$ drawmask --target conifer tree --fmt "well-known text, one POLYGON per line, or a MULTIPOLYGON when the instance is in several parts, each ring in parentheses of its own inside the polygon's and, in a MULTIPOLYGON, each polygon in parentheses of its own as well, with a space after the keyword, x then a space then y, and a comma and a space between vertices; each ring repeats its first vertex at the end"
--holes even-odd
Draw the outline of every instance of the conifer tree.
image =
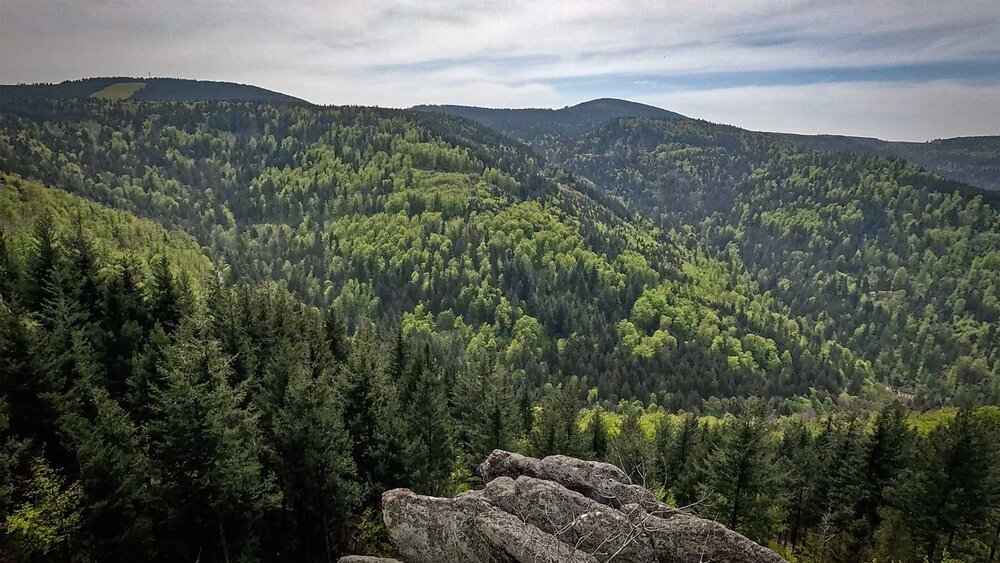
POLYGON ((714 447, 705 462, 704 485, 706 500, 703 510, 709 515, 756 541, 766 541, 777 528, 782 507, 781 475, 776 469, 774 448, 769 438, 773 425, 763 416, 761 404, 750 402, 741 410, 740 416, 727 419, 721 431, 719 441, 714 447))
MULTIPOLYGON (((282 403, 272 419, 279 468, 278 479, 283 489, 283 502, 294 510, 295 531, 290 535, 297 540, 298 555, 302 560, 311 561, 325 557, 328 561, 339 549, 339 530, 360 499, 361 490, 357 482, 357 469, 351 456, 351 439, 344 425, 341 399, 337 394, 332 370, 327 368, 314 375, 309 371, 305 357, 300 357, 288 377, 282 403)), ((286 544, 290 538, 278 537, 275 541, 286 544)))
POLYGON ((84 524, 92 539, 96 558, 103 561, 122 561, 135 558, 149 559, 153 552, 151 493, 147 487, 151 469, 149 460, 144 449, 143 436, 124 410, 99 385, 78 391, 85 394, 85 408, 64 417, 62 421, 64 431, 74 444, 79 465, 81 483, 87 510, 84 524))
POLYGON ((56 242, 56 229, 51 213, 45 212, 34 221, 33 238, 34 246, 30 254, 30 258, 26 266, 27 274, 23 279, 24 288, 23 292, 25 308, 32 311, 40 311, 44 303, 52 297, 50 293, 53 286, 55 272, 59 264, 59 253, 56 242))
POLYGON ((607 427, 603 410, 599 405, 592 410, 588 427, 588 432, 590 435, 590 450, 595 460, 603 461, 607 458, 608 452, 608 443, 609 439, 607 427))
POLYGON ((172 273, 166 256, 160 255, 152 260, 150 264, 149 295, 152 321, 159 323, 168 334, 174 330, 182 317, 182 299, 178 284, 172 273))
POLYGON ((634 483, 645 486, 651 486, 649 469, 647 440, 640 423, 640 418, 642 411, 640 405, 632 404, 625 409, 624 417, 618 433, 612 440, 609 453, 609 459, 624 471, 634 483))
POLYGON ((177 341, 166 351, 163 386, 154 390, 152 407, 153 415, 149 428, 154 465, 160 477, 168 505, 174 513, 167 519, 169 532, 180 556, 196 557, 198 546, 211 546, 217 558, 228 561, 237 558, 243 549, 250 549, 255 541, 255 524, 264 510, 273 505, 278 497, 273 478, 262 465, 262 441, 255 414, 241 407, 244 391, 230 387, 227 360, 221 353, 217 342, 200 338, 198 329, 190 320, 178 327, 177 341))
POLYGON ((343 394, 344 400, 344 418, 347 429, 353 441, 352 455, 360 480, 368 485, 365 495, 365 501, 377 500, 385 490, 405 484, 406 474, 403 448, 406 441, 406 429, 399 414, 398 401, 398 392, 395 385, 387 379, 380 363, 380 347, 373 327, 368 324, 361 324, 353 338, 344 368, 343 394))

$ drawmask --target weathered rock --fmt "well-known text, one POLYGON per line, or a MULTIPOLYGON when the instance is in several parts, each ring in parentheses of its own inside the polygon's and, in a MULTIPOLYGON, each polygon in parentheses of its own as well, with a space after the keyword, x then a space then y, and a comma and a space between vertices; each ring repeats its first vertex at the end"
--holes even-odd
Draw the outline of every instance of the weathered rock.
POLYGON ((383 494, 383 515, 390 537, 407 563, 460 563, 464 562, 501 563, 524 561, 547 563, 566 562, 597 563, 593 557, 568 545, 557 538, 488 503, 479 491, 472 491, 451 499, 422 496, 405 489, 396 489, 383 494))
POLYGON ((584 460, 561 455, 549 456, 541 460, 502 450, 495 450, 479 467, 479 472, 486 482, 501 476, 511 477, 526 476, 555 482, 596 501, 616 508, 629 504, 638 504, 648 511, 663 515, 677 513, 676 509, 657 500, 650 491, 639 485, 633 484, 621 469, 611 464, 584 460))
POLYGON ((338 563, 402 563, 395 559, 368 556, 351 555, 339 558, 338 563))
POLYGON ((390 537, 408 563, 493 562, 643 562, 656 561, 673 563, 707 561, 738 563, 777 563, 783 561, 776 553, 715 522, 699 518, 663 504, 644 488, 630 483, 624 472, 610 464, 585 461, 564 456, 551 456, 541 460, 497 450, 479 468, 488 485, 481 491, 471 491, 450 499, 421 496, 404 489, 389 491, 383 497, 383 515, 390 537))

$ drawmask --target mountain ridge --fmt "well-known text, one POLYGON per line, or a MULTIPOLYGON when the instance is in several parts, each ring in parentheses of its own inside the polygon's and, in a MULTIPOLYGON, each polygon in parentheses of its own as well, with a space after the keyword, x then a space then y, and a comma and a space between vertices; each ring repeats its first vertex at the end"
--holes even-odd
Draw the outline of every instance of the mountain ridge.
POLYGON ((137 101, 262 101, 308 103, 307 101, 290 95, 253 85, 224 81, 216 81, 163 77, 144 78, 140 77, 116 76, 112 77, 92 77, 53 83, 12 84, 0 85, 0 101, 13 98, 76 98, 103 97, 102 92, 117 85, 141 85, 120 96, 109 96, 108 99, 129 99, 137 101))

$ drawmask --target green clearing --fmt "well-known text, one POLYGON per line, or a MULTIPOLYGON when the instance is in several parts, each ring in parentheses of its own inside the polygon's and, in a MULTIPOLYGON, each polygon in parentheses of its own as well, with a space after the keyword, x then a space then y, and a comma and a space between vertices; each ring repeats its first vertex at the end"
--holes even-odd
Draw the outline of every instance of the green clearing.
POLYGON ((125 100, 130 98, 134 93, 147 85, 143 82, 121 82, 112 84, 98 91, 91 94, 90 97, 108 100, 125 100))

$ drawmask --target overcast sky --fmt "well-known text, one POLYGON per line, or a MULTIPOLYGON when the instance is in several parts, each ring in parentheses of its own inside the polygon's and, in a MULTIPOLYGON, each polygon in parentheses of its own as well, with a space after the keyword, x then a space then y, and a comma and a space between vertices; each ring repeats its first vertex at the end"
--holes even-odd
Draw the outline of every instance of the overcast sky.
POLYGON ((1000 133, 1000 0, 763 0, 719 2, 676 0, 567 1, 497 0, 486 2, 343 0, 0 0, 0 83, 34 82, 107 75, 165 76, 245 82, 288 93, 318 103, 406 107, 420 103, 453 103, 499 107, 561 107, 597 97, 619 97, 653 104, 688 115, 760 130, 861 135, 907 140, 1000 133))

